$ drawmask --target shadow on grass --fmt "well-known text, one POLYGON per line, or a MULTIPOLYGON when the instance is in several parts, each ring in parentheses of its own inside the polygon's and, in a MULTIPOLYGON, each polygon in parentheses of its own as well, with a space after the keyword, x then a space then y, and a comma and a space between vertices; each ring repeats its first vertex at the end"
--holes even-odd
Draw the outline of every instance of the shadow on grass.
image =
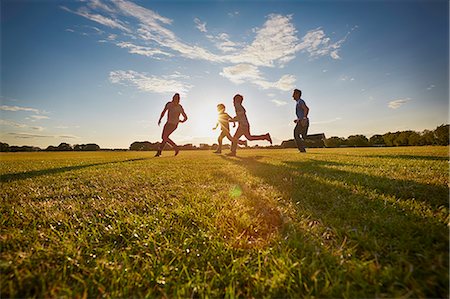
POLYGON ((51 175, 71 171, 97 166, 113 164, 122 163, 134 162, 136 161, 147 160, 150 158, 137 158, 133 159, 130 159, 119 161, 104 162, 79 165, 61 167, 57 168, 53 168, 38 170, 2 175, 0 178, 0 182, 4 183, 5 182, 9 182, 26 179, 28 178, 32 178, 44 175, 51 175))
POLYGON ((448 157, 437 156, 417 155, 398 155, 393 154, 389 155, 360 155, 362 156, 353 155, 356 157, 376 158, 389 159, 396 159, 413 160, 417 160, 438 161, 449 161, 448 157))
MULTIPOLYGON (((316 160, 286 161, 277 165, 261 162, 253 158, 234 158, 222 157, 226 160, 246 168, 251 174, 258 177, 281 193, 284 200, 290 201, 297 211, 297 223, 304 217, 316 221, 325 228, 323 244, 329 242, 328 252, 338 252, 340 244, 346 243, 348 247, 353 249, 352 258, 357 260, 359 264, 373 265, 373 269, 364 269, 358 274, 369 284, 378 284, 379 291, 390 297, 394 294, 409 294, 414 297, 446 297, 448 293, 448 262, 449 238, 446 223, 442 219, 435 219, 433 215, 425 214, 412 205, 399 205, 399 201, 405 201, 410 194, 434 207, 447 203, 448 197, 448 188, 439 186, 429 186, 406 180, 398 180, 338 170, 326 167, 337 163, 316 160), (386 201, 386 195, 395 196, 394 200, 386 201)), ((358 273, 352 265, 347 270, 351 273, 358 273)))
POLYGON ((395 179, 384 177, 336 169, 330 167, 337 166, 354 166, 350 164, 338 162, 309 159, 308 161, 285 161, 284 164, 291 168, 300 170, 313 175, 317 175, 323 178, 350 183, 357 186, 362 186, 375 191, 381 194, 393 196, 399 199, 405 200, 412 199, 424 202, 434 208, 442 207, 447 207, 448 203, 449 188, 445 186, 419 183, 411 180, 395 179))

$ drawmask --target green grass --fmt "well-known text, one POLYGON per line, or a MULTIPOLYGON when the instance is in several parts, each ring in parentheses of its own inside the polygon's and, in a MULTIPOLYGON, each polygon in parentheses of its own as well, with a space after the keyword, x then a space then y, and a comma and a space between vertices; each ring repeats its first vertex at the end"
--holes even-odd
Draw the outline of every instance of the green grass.
POLYGON ((237 159, 215 155, 208 151, 187 151, 174 158, 171 152, 164 152, 162 158, 153 158, 153 152, 39 153, 0 154, 2 179, 1 192, 1 297, 257 297, 344 297, 348 298, 393 297, 449 297, 449 291, 449 162, 449 147, 407 147, 403 148, 331 149, 312 149, 305 155, 292 150, 240 150, 237 159))

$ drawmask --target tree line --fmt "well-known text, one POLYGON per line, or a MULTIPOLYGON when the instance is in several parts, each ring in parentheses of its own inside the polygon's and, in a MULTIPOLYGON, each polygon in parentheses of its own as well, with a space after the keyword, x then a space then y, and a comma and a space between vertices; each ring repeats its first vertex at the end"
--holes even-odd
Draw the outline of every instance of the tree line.
POLYGON ((28 146, 11 146, 6 143, 0 142, 0 152, 23 152, 46 151, 98 151, 102 149, 96 144, 92 143, 86 144, 77 144, 73 146, 67 143, 62 143, 58 146, 54 146, 50 145, 46 149, 42 149, 38 147, 28 146))
POLYGON ((324 145, 327 147, 342 147, 349 146, 354 147, 377 146, 386 146, 390 147, 397 146, 413 146, 436 145, 449 145, 449 124, 439 126, 434 130, 425 130, 421 132, 418 132, 410 130, 405 131, 389 132, 382 135, 376 134, 369 138, 363 135, 352 135, 347 138, 335 137, 331 137, 324 140, 324 145))
MULTIPOLYGON (((305 142, 307 147, 328 147, 332 148, 339 147, 352 147, 385 146, 389 147, 398 146, 450 145, 449 134, 450 127, 448 124, 439 126, 434 130, 425 130, 421 132, 412 131, 412 130, 385 133, 384 135, 376 134, 369 138, 364 135, 351 135, 346 138, 334 136, 326 139, 324 134, 320 134, 308 135, 308 139, 305 142)), ((0 142, 0 152, 21 152, 44 151, 91 151, 108 150, 102 149, 95 143, 71 145, 67 143, 62 143, 57 146, 49 145, 46 149, 30 146, 11 146, 6 143, 0 142)), ((159 148, 160 142, 153 143, 148 141, 135 141, 130 145, 129 150, 134 151, 154 151, 159 148)), ((217 149, 217 144, 210 145, 202 143, 198 146, 191 144, 186 144, 179 147, 183 150, 213 150, 217 149)), ((246 148, 297 148, 294 139, 284 141, 279 145, 261 147, 257 146, 246 148)), ((229 144, 224 144, 223 149, 229 149, 229 144)))

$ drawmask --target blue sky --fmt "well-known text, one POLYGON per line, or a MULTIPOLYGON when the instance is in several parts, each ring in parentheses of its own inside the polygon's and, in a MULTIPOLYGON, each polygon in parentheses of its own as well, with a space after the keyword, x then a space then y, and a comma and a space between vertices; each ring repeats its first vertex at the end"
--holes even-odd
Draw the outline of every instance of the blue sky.
POLYGON ((276 144, 292 137, 295 103, 292 99, 292 90, 297 87, 303 91, 303 97, 310 109, 310 133, 325 133, 327 137, 364 134, 368 137, 390 131, 431 129, 449 122, 449 30, 449 1, 124 1, 87 0, 83 1, 17 1, 3 0, 1 4, 1 141, 14 145, 33 145, 42 147, 67 142, 71 144, 96 143, 105 148, 126 148, 134 141, 159 141, 161 132, 157 124, 161 109, 176 91, 182 94, 181 102, 189 118, 172 136, 177 143, 215 143, 217 132, 212 130, 217 118, 216 105, 223 102, 233 116, 232 98, 235 93, 243 94, 252 133, 259 134, 270 132, 276 144))

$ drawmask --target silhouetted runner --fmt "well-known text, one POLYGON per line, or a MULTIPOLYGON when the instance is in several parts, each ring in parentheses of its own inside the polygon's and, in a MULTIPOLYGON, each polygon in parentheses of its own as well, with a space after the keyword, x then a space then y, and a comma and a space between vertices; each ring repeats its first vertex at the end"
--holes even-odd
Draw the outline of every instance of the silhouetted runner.
POLYGON ((243 100, 243 96, 239 94, 236 94, 233 99, 233 101, 236 113, 236 117, 230 120, 233 121, 238 121, 238 127, 233 137, 232 145, 231 147, 231 151, 228 155, 232 156, 236 156, 236 151, 239 138, 243 135, 250 141, 261 140, 268 140, 272 145, 272 140, 269 133, 262 135, 250 135, 250 126, 246 115, 246 111, 242 104, 243 100))
MULTIPOLYGON (((233 141, 233 138, 230 132, 230 128, 229 123, 232 118, 229 114, 225 112, 225 108, 226 109, 224 104, 219 104, 217 105, 218 117, 218 121, 216 125, 213 129, 214 131, 220 124, 221 132, 218 138, 218 147, 216 151, 213 153, 221 153, 223 140, 226 136, 230 141, 233 141)), ((238 140, 239 145, 247 145, 247 141, 238 140)), ((233 121, 233 127, 235 127, 235 121, 233 121)))
POLYGON ((294 138, 297 146, 300 152, 306 152, 305 147, 304 140, 306 139, 309 126, 309 121, 308 117, 309 109, 306 105, 305 100, 301 99, 302 91, 296 88, 293 93, 293 98, 296 102, 296 111, 297 119, 293 121, 297 124, 296 125, 294 131, 294 138))
POLYGON ((167 121, 163 128, 162 137, 162 142, 155 156, 155 157, 159 157, 162 152, 167 142, 174 148, 175 152, 175 157, 179 153, 179 149, 175 142, 170 139, 169 137, 176 129, 179 123, 185 122, 188 118, 182 106, 179 104, 180 100, 180 95, 176 92, 173 97, 171 102, 168 102, 165 106, 164 110, 162 112, 158 122, 158 127, 161 123, 161 121, 167 110, 168 114, 167 121), (183 117, 183 120, 180 120, 180 113, 183 117))

